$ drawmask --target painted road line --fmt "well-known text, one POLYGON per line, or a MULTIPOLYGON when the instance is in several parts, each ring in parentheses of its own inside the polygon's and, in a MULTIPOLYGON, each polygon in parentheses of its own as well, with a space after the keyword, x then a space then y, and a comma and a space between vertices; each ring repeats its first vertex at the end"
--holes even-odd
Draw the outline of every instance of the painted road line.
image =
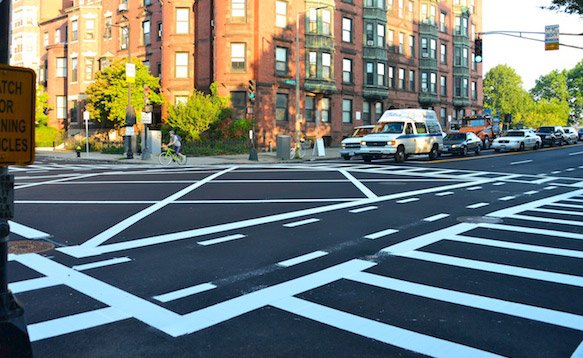
POLYGON ((28 325, 28 331, 31 342, 37 341, 66 334, 88 329, 130 318, 132 317, 123 311, 112 307, 105 308, 64 317, 38 323, 28 325))
POLYGON ((57 183, 64 182, 72 180, 75 180, 82 179, 95 176, 100 175, 100 173, 92 173, 90 174, 78 175, 70 177, 58 179, 53 180, 44 182, 37 182, 28 184, 18 185, 19 186, 14 188, 16 189, 21 189, 44 185, 57 183))
POLYGON ((539 208, 534 208, 529 210, 531 211, 559 214, 568 215, 579 216, 583 216, 583 212, 574 211, 560 210, 549 209, 539 208))
POLYGON ((423 220, 428 222, 432 222, 445 218, 449 216, 449 214, 442 213, 423 219, 423 220))
POLYGON ((465 190, 469 191, 473 191, 482 189, 482 187, 481 186, 478 186, 474 187, 470 187, 465 190))
POLYGON ((50 238, 52 236, 49 234, 12 221, 8 221, 10 228, 10 232, 18 235, 28 239, 34 240, 50 238))
POLYGON ((328 255, 328 252, 322 251, 317 251, 310 253, 294 258, 279 262, 277 265, 285 267, 288 267, 303 263, 323 256, 328 255))
POLYGON ((528 191, 523 194, 525 195, 533 195, 539 193, 539 191, 533 190, 532 191, 528 191))
POLYGON ((561 171, 552 171, 551 174, 557 174, 561 173, 561 171))
POLYGON ((367 198, 377 198, 378 196, 362 183, 351 174, 347 171, 343 169, 337 170, 342 174, 354 184, 367 198))
POLYGON ((491 184, 494 186, 499 186, 507 184, 503 182, 498 182, 491 184))
POLYGON ((56 286, 61 284, 61 282, 50 277, 41 277, 38 278, 21 281, 16 282, 9 284, 9 287, 13 293, 21 293, 35 290, 45 288, 56 286))
POLYGON ((97 204, 95 205, 104 204, 108 205, 113 204, 117 205, 120 204, 153 204, 158 201, 96 201, 92 200, 84 201, 69 201, 65 200, 61 201, 57 200, 49 200, 45 201, 41 200, 18 200, 14 203, 23 204, 68 204, 66 205, 75 204, 88 205, 97 204))
POLYGON ((515 266, 499 264, 476 260, 460 258, 457 257, 418 251, 412 251, 399 254, 399 256, 447 265, 466 268, 476 270, 491 272, 507 275, 520 277, 549 282, 575 286, 579 287, 583 287, 583 277, 546 271, 531 269, 515 266))
POLYGON ((108 266, 116 264, 128 262, 133 261, 129 258, 127 257, 123 257, 121 258, 115 258, 107 260, 92 263, 74 266, 72 266, 72 269, 79 271, 81 271, 108 266))
POLYGON ((348 279, 365 284, 413 295, 455 304, 513 316, 547 323, 555 325, 579 330, 583 330, 583 316, 554 310, 477 295, 421 284, 415 283, 364 272, 359 272, 347 278, 348 279))
POLYGON ((480 227, 498 230, 519 232, 532 234, 539 235, 543 235, 553 237, 559 237, 563 238, 583 240, 583 234, 582 234, 544 229, 534 228, 501 224, 480 223, 477 227, 480 227))
POLYGON ((558 203, 554 203, 552 204, 548 204, 548 206, 562 207, 569 208, 583 209, 583 205, 567 204, 558 203))
POLYGON ((571 358, 583 358, 583 340, 576 349, 571 356, 571 358))
POLYGON ((578 155, 583 154, 583 151, 579 151, 581 152, 577 152, 569 153, 569 156, 578 155))
POLYGON ((396 202, 396 203, 401 204, 412 202, 418 201, 420 199, 418 198, 407 198, 409 199, 405 199, 397 201, 396 202))
POLYGON ((466 208, 473 209, 481 208, 482 207, 487 206, 490 204, 488 203, 487 203, 482 202, 478 203, 466 206, 466 208))
POLYGON ((534 161, 532 160, 522 160, 524 161, 511 162, 510 165, 516 165, 529 163, 534 161))
POLYGON ((575 171, 575 168, 569 168, 567 169, 566 170, 566 171, 571 172, 571 171, 575 171))
POLYGON ((454 194, 454 192, 448 192, 450 191, 446 192, 436 193, 435 196, 446 196, 454 194))
POLYGON ((521 215, 516 214, 507 216, 509 218, 520 219, 532 221, 545 222, 550 223, 563 224, 577 226, 583 226, 583 222, 579 221, 564 220, 551 218, 539 217, 525 215, 521 215))
POLYGON ((548 186, 544 188, 542 189, 544 190, 552 190, 557 188, 557 186, 548 186))
POLYGON ((500 198, 497 200, 503 201, 507 201, 512 200, 516 198, 515 196, 507 196, 500 198))
POLYGON ((561 201, 565 200, 569 200, 574 197, 583 194, 583 188, 575 191, 553 196, 541 199, 527 203, 496 211, 491 213, 487 214, 487 216, 500 217, 505 217, 509 215, 520 213, 534 208, 561 201))
POLYGON ((583 199, 565 199, 565 201, 576 202, 583 203, 583 199))
POLYGON ((164 303, 172 301, 186 297, 203 292, 216 288, 217 286, 211 283, 205 283, 175 291, 160 295, 154 296, 153 299, 157 300, 164 303))
POLYGON ((270 304, 274 307, 324 324, 345 331, 385 343, 414 352, 434 357, 500 357, 491 353, 467 346, 415 332, 369 319, 294 297, 288 297, 270 304))
POLYGON ((282 225, 285 227, 291 228, 295 227, 312 223, 320 221, 320 219, 314 218, 310 218, 312 219, 308 219, 295 222, 289 223, 282 225))
POLYGON ((454 235, 456 236, 447 237, 446 240, 454 241, 486 246, 510 249, 515 250, 533 252, 551 255, 579 258, 583 258, 583 251, 572 250, 525 244, 488 239, 470 237, 461 235, 454 235))
POLYGON ((359 213, 378 209, 378 207, 376 206, 368 206, 366 207, 350 210, 348 211, 351 213, 359 213))
POLYGON ((246 235, 240 234, 233 234, 235 235, 231 235, 215 239, 213 239, 202 241, 197 242, 197 244, 204 246, 206 246, 221 243, 239 239, 246 237, 246 235))
POLYGON ((387 229, 382 231, 366 235, 364 238, 373 240, 389 235, 393 234, 398 232, 398 230, 392 229, 387 229))

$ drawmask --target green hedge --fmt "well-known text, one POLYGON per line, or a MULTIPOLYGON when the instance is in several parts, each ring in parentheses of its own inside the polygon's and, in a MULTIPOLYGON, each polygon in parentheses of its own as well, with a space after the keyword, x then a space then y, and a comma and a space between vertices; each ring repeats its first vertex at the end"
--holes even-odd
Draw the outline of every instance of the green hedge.
POLYGON ((58 145, 63 142, 63 132, 53 127, 44 126, 40 126, 35 128, 35 147, 53 147, 58 145))
POLYGON ((215 141, 199 141, 191 143, 183 143, 181 151, 186 155, 195 156, 204 156, 227 155, 248 153, 250 148, 249 145, 249 141, 245 140, 224 140, 222 141, 219 140, 215 141))

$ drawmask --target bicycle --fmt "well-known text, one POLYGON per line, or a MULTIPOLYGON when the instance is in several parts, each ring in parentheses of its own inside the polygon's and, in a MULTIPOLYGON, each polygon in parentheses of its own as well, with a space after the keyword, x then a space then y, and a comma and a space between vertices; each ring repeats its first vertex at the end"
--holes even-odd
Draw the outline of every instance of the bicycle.
POLYGON ((293 146, 290 149, 290 159, 303 159, 306 153, 306 150, 311 148, 311 141, 303 139, 301 139, 299 145, 297 143, 293 146))
POLYGON ((164 151, 159 155, 158 159, 161 165, 169 165, 172 161, 177 162, 179 166, 180 165, 182 166, 186 164, 187 162, 187 158, 185 155, 177 153, 176 152, 173 148, 169 147, 167 147, 165 151, 164 151))

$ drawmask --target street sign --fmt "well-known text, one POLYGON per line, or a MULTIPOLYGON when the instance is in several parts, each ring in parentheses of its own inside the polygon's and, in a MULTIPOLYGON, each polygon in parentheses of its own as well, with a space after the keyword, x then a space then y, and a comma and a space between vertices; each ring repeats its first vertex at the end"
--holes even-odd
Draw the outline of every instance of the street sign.
POLYGON ((287 79, 283 81, 285 83, 283 84, 290 85, 296 85, 296 80, 291 79, 287 79))
POLYGON ((35 151, 35 137, 34 133, 35 125, 36 91, 36 73, 31 69, 0 64, 0 166, 15 165, 28 165, 33 164, 35 151))
POLYGON ((126 66, 126 82, 129 83, 135 83, 136 69, 135 64, 131 63, 127 63, 126 66))
POLYGON ((152 113, 150 112, 142 112, 141 115, 141 120, 143 124, 152 124, 152 113))
POLYGON ((545 26, 545 50, 558 50, 559 48, 559 25, 549 25, 545 26))

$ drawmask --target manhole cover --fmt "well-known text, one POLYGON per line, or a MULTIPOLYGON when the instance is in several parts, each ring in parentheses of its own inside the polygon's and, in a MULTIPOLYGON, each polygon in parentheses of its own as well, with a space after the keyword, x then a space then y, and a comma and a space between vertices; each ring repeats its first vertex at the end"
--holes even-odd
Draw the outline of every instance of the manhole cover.
POLYGON ((477 223, 499 224, 504 222, 502 219, 497 217, 477 216, 471 217, 473 216, 468 216, 464 217, 459 217, 456 219, 460 222, 471 223, 479 224, 477 223))
POLYGON ((15 254, 38 253, 48 251, 54 248, 53 244, 43 241, 37 241, 20 240, 16 241, 8 241, 8 250, 9 254, 15 254))

